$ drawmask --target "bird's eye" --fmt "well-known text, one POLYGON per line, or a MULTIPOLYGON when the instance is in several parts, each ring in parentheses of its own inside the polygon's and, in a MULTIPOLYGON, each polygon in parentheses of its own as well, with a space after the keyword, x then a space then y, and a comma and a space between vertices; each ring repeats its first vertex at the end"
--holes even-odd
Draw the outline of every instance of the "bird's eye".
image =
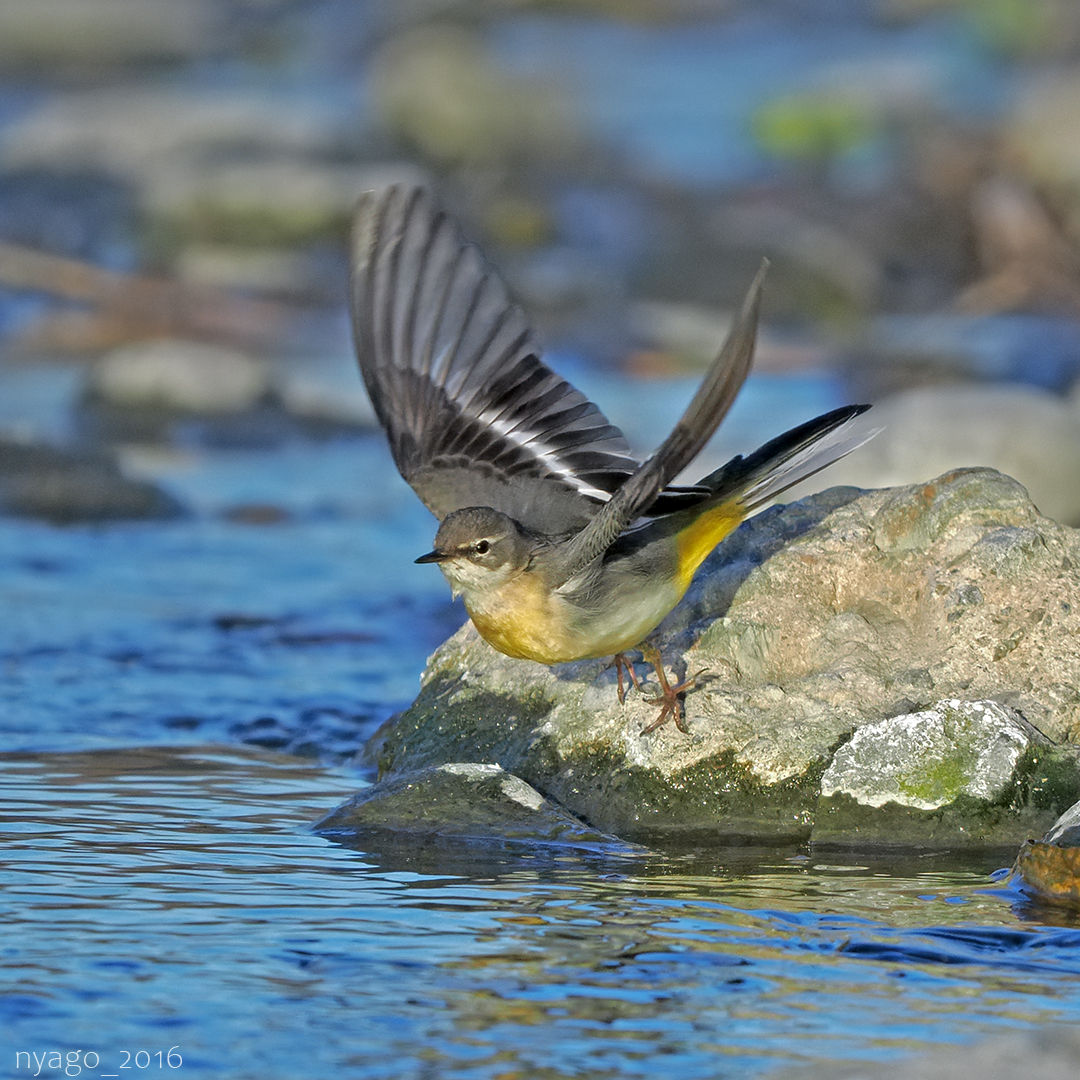
POLYGON ((484 555, 488 553, 490 549, 490 544, 488 540, 479 540, 474 546, 474 551, 480 555, 484 555))

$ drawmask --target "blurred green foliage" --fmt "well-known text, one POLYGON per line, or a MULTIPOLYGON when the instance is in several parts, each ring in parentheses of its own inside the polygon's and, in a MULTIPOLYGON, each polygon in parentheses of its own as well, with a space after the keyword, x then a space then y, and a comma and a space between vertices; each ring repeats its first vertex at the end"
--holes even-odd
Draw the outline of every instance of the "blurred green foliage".
POLYGON ((872 107, 849 96, 826 92, 809 92, 776 98, 758 109, 750 121, 756 143, 768 154, 778 159, 811 163, 827 163, 869 142, 878 134, 879 121, 872 107))

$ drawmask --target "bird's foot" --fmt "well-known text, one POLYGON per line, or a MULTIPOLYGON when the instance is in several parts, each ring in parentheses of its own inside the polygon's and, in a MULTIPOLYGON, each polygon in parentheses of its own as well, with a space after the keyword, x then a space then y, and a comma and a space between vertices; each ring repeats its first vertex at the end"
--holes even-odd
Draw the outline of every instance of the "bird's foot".
POLYGON ((661 706, 657 719, 642 730, 641 734, 648 734, 662 727, 669 719, 673 719, 679 731, 685 734, 690 734, 685 718, 684 696, 686 691, 694 687, 702 672, 698 672, 674 685, 669 683, 664 670, 660 651, 650 646, 644 646, 641 651, 645 660, 653 665, 660 688, 660 694, 655 697, 648 697, 643 699, 649 704, 661 706))
POLYGON ((623 672, 626 671, 634 687, 641 692, 643 685, 634 668, 633 664, 625 653, 621 652, 614 655, 613 662, 617 675, 617 694, 620 705, 625 704, 626 690, 623 678, 623 672))

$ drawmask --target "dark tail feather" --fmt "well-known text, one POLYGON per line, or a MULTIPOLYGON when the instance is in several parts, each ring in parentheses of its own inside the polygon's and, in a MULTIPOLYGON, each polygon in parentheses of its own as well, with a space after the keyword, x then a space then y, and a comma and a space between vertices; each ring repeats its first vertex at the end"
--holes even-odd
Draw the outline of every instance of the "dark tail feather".
POLYGON ((783 492, 832 464, 874 437, 880 429, 864 434, 853 435, 843 430, 849 422, 869 409, 869 404, 842 407, 806 422, 774 438, 746 457, 738 456, 704 478, 696 485, 710 489, 709 502, 720 502, 734 495, 749 513, 783 492))

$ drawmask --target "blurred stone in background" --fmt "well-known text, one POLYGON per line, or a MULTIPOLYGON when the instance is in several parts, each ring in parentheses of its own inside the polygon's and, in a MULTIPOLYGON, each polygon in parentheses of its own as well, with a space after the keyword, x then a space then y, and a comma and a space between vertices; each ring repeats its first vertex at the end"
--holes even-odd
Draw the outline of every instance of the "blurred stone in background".
POLYGON ((224 28, 227 7, 215 0, 34 0, 28 3, 11 0, 0 5, 0 71, 56 73, 57 69, 72 68, 88 71, 120 64, 193 60, 213 50, 224 28))
MULTIPOLYGON (((1042 514, 1067 524, 1080 526, 1080 401, 1075 393, 1069 400, 1033 387, 1001 385, 971 385, 912 389, 882 399, 861 422, 865 429, 883 428, 869 444, 829 469, 829 483, 869 488, 918 483, 949 469, 977 465, 988 465, 1022 482, 1042 514)), ((795 499, 821 486, 810 482, 792 490, 795 499)))
POLYGON ((371 0, 360 6, 323 0, 47 0, 0 5, 0 244, 0 323, 0 385, 63 356, 89 362, 67 399, 68 421, 27 420, 18 430, 64 431, 70 448, 169 442, 258 445, 368 429, 373 419, 356 374, 344 312, 350 211, 360 190, 396 181, 430 184, 506 278, 556 359, 585 383, 592 371, 654 382, 639 394, 604 383, 644 451, 679 411, 681 379, 708 364, 762 255, 772 262, 756 371, 805 389, 779 396, 750 390, 713 454, 774 434, 775 402, 805 394, 807 411, 851 397, 876 401, 887 432, 821 482, 903 483, 959 465, 988 464, 1019 475, 1045 512, 1075 521, 1080 474, 1070 389, 1080 373, 1080 134, 1074 107, 1080 82, 1080 9, 1062 0, 882 0, 862 6, 726 0, 371 0), (26 271, 30 252, 69 257, 26 271))

